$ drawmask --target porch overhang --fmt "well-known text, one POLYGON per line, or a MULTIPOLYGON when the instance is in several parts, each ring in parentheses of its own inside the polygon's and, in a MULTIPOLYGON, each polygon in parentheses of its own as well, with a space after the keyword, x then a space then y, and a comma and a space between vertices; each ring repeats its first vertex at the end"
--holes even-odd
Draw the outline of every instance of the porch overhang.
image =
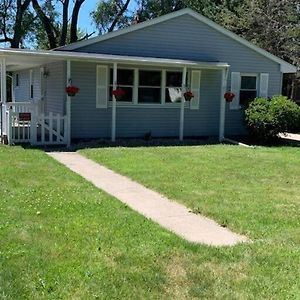
POLYGON ((95 62, 112 64, 110 63, 150 66, 175 67, 181 67, 185 66, 189 68, 206 69, 227 69, 230 65, 224 62, 202 61, 160 58, 150 57, 128 56, 104 54, 86 53, 77 52, 57 51, 32 50, 24 49, 0 49, 0 57, 5 57, 6 61, 7 71, 15 71, 26 68, 33 68, 33 67, 58 61, 68 61, 66 60, 76 61, 95 62))

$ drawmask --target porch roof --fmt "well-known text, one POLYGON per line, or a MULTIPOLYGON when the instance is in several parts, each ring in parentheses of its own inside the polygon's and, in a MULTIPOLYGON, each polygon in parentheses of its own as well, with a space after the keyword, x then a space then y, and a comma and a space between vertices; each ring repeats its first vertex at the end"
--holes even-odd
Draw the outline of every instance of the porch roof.
POLYGON ((16 71, 22 69, 29 68, 53 62, 71 60, 76 61, 85 61, 107 63, 116 63, 136 65, 154 66, 175 67, 184 66, 192 68, 215 69, 219 69, 228 68, 230 65, 224 62, 198 61, 190 60, 172 59, 149 57, 128 56, 104 54, 88 53, 64 51, 52 51, 21 49, 0 49, 0 57, 5 57, 6 59, 7 71, 16 71))

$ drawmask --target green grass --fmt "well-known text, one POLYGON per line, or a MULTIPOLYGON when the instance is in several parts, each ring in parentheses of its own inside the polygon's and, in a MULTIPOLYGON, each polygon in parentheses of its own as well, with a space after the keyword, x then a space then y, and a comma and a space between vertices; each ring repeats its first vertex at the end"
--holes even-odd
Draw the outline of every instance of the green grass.
MULTIPOLYGON (((186 205, 193 211, 213 218, 220 223, 236 231, 247 235, 255 242, 251 245, 232 249, 231 255, 241 254, 239 262, 230 267, 232 272, 225 281, 223 275, 229 272, 223 264, 217 264, 213 267, 215 274, 219 273, 219 280, 224 280, 223 287, 231 280, 241 281, 245 283, 243 287, 245 294, 241 297, 258 298, 300 298, 300 283, 292 279, 299 277, 300 265, 300 149, 289 147, 267 148, 259 147, 255 149, 244 148, 236 146, 218 146, 126 148, 87 149, 80 152, 92 159, 134 179, 142 184, 186 205)), ((241 287, 236 287, 236 291, 242 292, 241 287)), ((224 263, 229 256, 223 256, 224 263)))
POLYGON ((254 243, 227 248, 214 248, 188 243, 134 212, 120 202, 109 196, 53 160, 41 151, 0 145, 0 299, 212 299, 298 299, 300 294, 300 241, 299 222, 296 217, 299 213, 299 149, 263 149, 251 150, 233 147, 209 147, 112 149, 86 150, 87 154, 109 166, 138 179, 169 196, 185 203, 193 209, 215 217, 220 220, 226 219, 227 224, 235 230, 246 233, 254 239, 254 243), (269 185, 269 196, 265 190, 263 197, 257 198, 259 191, 252 195, 248 184, 253 184, 256 176, 256 186, 269 185), (227 178, 229 173, 237 179, 241 165, 248 166, 248 175, 245 169, 241 180, 235 183, 227 178), (253 160, 263 167, 255 174, 253 160), (236 192, 231 192, 230 186, 235 188, 236 192), (212 183, 213 173, 217 177, 212 183), (251 219, 251 212, 255 212, 251 219))

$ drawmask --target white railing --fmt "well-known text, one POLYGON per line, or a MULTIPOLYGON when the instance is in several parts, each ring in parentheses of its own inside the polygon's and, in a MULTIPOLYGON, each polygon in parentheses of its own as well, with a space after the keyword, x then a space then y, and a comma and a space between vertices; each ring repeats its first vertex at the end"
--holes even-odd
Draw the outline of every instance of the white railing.
POLYGON ((67 136, 68 132, 67 128, 68 124, 67 120, 67 116, 63 116, 59 114, 50 113, 46 115, 47 114, 40 113, 40 108, 39 103, 19 102, 12 103, 8 103, 2 107, 3 117, 3 134, 6 135, 9 144, 24 143, 29 143, 33 145, 50 145, 67 144, 67 136))
POLYGON ((48 145, 67 144, 67 116, 64 116, 50 112, 48 115, 40 114, 37 119, 37 136, 36 145, 48 145))

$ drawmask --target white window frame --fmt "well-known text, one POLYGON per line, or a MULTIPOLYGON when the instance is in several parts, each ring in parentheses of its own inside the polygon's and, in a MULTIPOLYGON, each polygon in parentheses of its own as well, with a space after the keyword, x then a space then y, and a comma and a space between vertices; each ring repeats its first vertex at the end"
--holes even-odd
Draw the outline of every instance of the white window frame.
MULTIPOLYGON (((133 72, 133 77, 134 75, 133 81, 133 85, 129 85, 117 84, 117 86, 121 88, 124 87, 128 87, 132 88, 132 92, 133 98, 131 101, 120 101, 119 103, 121 102, 125 104, 131 104, 135 102, 135 82, 136 72, 136 68, 125 67, 121 67, 117 69, 117 71, 122 70, 132 70, 133 72)), ((109 75, 108 73, 109 79, 109 86, 108 91, 110 91, 111 86, 113 89, 113 83, 114 82, 110 83, 110 73, 112 69, 113 71, 113 67, 110 67, 109 70, 109 75)), ((108 102, 111 103, 112 103, 111 95, 109 95, 108 102)), ((117 103, 118 105, 118 102, 117 103)))
POLYGON ((258 88, 259 78, 259 74, 255 73, 241 73, 240 75, 241 85, 242 83, 242 77, 256 77, 256 88, 255 90, 253 89, 242 89, 242 87, 240 87, 240 91, 255 91, 258 93, 258 88))
MULTIPOLYGON (((147 107, 154 108, 162 107, 167 108, 176 108, 180 107, 180 103, 171 103, 173 102, 167 103, 165 101, 165 91, 167 87, 166 84, 166 72, 183 72, 182 69, 174 68, 168 68, 146 67, 142 67, 118 66, 118 69, 123 69, 134 70, 134 74, 133 97, 133 101, 117 101, 117 106, 124 107, 130 107, 135 106, 133 107, 143 108, 147 107), (149 88, 161 88, 161 99, 160 103, 144 103, 138 102, 138 90, 140 87, 149 88), (139 71, 157 71, 161 72, 161 83, 160 87, 156 86, 139 86, 139 71)), ((190 81, 190 71, 187 80, 187 85, 189 85, 190 81)), ((112 101, 108 101, 108 106, 111 107, 112 105, 112 101)), ((185 107, 189 107, 189 102, 185 102, 185 107)), ((108 90, 112 86, 109 81, 108 90)), ((117 85, 121 87, 127 85, 117 85)), ((112 69, 111 65, 108 70, 112 69)), ((128 87, 133 87, 131 86, 128 85, 128 87)))
MULTIPOLYGON (((139 90, 139 88, 150 88, 161 89, 163 88, 163 73, 164 69, 160 69, 138 68, 138 83, 137 90, 139 90), (160 72, 161 76, 160 86, 148 86, 140 85, 139 80, 139 72, 141 71, 156 72, 160 72)), ((161 105, 163 104, 162 93, 162 89, 161 91, 161 98, 159 103, 147 103, 139 102, 139 98, 137 98, 137 103, 140 105, 161 105)), ((139 97, 139 93, 138 91, 137 97, 139 97)))

